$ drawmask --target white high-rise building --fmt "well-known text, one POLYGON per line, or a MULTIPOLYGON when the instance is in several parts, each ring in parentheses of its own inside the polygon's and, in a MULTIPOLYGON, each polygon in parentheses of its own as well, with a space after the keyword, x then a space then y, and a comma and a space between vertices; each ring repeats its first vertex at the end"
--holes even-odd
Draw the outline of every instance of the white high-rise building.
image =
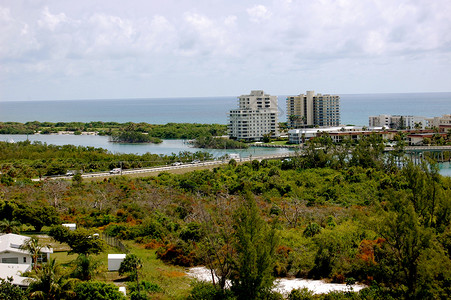
POLYGON ((238 109, 230 110, 229 115, 229 133, 230 137, 238 140, 255 141, 261 140, 265 134, 271 134, 271 136, 278 136, 279 132, 278 127, 278 117, 277 96, 273 96, 266 94, 261 90, 254 90, 248 95, 243 95, 238 97, 238 109))
POLYGON ((404 115, 406 116, 398 115, 389 115, 384 114, 377 116, 369 116, 369 127, 384 127, 388 129, 424 129, 427 125, 427 118, 420 116, 404 115))
POLYGON ((340 122, 340 108, 339 110, 340 98, 338 95, 320 94, 319 93, 315 95, 315 91, 307 91, 305 95, 301 94, 297 96, 287 96, 287 120, 289 128, 299 128, 306 125, 331 126, 338 126, 340 122))

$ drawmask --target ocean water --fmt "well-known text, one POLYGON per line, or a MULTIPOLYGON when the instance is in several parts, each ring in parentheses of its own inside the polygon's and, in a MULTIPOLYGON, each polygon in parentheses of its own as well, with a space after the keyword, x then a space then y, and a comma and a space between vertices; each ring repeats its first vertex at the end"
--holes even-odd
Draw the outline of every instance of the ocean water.
POLYGON ((68 144, 80 146, 86 146, 106 149, 112 153, 121 153, 144 154, 148 152, 155 154, 171 155, 173 153, 177 154, 182 151, 194 152, 198 151, 207 152, 217 158, 228 154, 235 153, 239 154, 241 158, 246 158, 250 156, 260 156, 285 153, 295 150, 284 148, 274 148, 252 147, 245 149, 203 149, 193 147, 184 140, 164 140, 159 144, 146 143, 140 144, 118 143, 110 142, 108 136, 54 134, 46 135, 36 134, 34 135, 0 135, 0 141, 5 142, 16 142, 28 140, 32 142, 37 141, 49 144, 58 145, 64 145, 68 144))
MULTIPOLYGON (((212 123, 227 124, 227 112, 237 107, 237 97, 225 97, 170 98, 128 99, 82 100, 41 101, 8 101, 0 102, 0 122, 13 121, 19 122, 36 121, 47 121, 52 122, 67 121, 78 121, 82 122, 97 121, 134 122, 145 122, 155 124, 165 124, 170 122, 181 123, 212 123)), ((341 124, 368 125, 368 116, 383 114, 391 114, 414 115, 429 117, 438 116, 451 113, 451 92, 448 93, 408 93, 386 94, 341 94, 340 112, 341 112, 341 124)), ((279 118, 281 122, 286 121, 286 96, 282 95, 278 97, 279 109, 279 118)))

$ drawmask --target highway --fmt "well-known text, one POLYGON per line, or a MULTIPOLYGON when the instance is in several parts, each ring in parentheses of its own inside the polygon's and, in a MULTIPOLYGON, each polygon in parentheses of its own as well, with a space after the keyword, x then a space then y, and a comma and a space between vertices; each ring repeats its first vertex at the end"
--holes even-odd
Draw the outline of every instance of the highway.
MULTIPOLYGON (((87 173, 80 175, 85 178, 108 177, 126 175, 145 173, 162 172, 175 170, 179 169, 194 168, 199 167, 197 168, 220 165, 229 163, 229 160, 216 160, 212 161, 208 161, 196 163, 188 163, 175 166, 161 166, 148 168, 130 169, 126 169, 119 173, 114 174, 110 174, 110 172, 99 172, 87 173)), ((271 155, 259 156, 251 156, 247 158, 241 158, 238 162, 244 162, 253 160, 276 159, 282 159, 294 156, 297 154, 294 152, 287 152, 287 153, 271 155)), ((73 178, 70 176, 60 175, 62 176, 52 176, 32 179, 32 181, 49 180, 65 179, 69 180, 73 178)))

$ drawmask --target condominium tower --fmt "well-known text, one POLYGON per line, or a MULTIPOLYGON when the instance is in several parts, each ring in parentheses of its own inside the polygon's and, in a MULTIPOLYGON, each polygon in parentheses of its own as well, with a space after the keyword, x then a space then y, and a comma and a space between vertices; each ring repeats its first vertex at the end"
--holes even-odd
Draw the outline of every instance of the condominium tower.
POLYGON ((230 110, 229 115, 229 133, 230 137, 240 140, 253 141, 261 140, 265 134, 270 134, 273 136, 278 136, 278 117, 277 96, 271 96, 265 93, 261 90, 254 90, 248 95, 243 95, 238 97, 238 109, 230 110))
POLYGON ((340 98, 338 95, 320 94, 315 95, 314 91, 307 91, 305 95, 301 94, 297 96, 287 96, 287 117, 288 127, 293 128, 297 128, 308 125, 327 126, 338 126, 340 122, 340 112, 339 108, 340 98))

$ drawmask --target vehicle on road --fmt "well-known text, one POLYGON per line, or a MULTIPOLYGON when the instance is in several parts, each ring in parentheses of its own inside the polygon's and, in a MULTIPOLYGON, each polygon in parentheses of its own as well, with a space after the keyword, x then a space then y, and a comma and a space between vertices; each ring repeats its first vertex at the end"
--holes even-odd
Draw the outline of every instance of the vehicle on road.
POLYGON ((174 166, 179 166, 183 164, 180 162, 175 162, 171 165, 174 166))
POLYGON ((197 164, 201 162, 200 160, 194 160, 190 163, 193 164, 197 164))
POLYGON ((108 172, 111 174, 120 174, 122 170, 121 168, 115 168, 111 170, 108 172))
POLYGON ((75 174, 75 172, 73 171, 67 171, 65 175, 66 176, 74 176, 75 174))

